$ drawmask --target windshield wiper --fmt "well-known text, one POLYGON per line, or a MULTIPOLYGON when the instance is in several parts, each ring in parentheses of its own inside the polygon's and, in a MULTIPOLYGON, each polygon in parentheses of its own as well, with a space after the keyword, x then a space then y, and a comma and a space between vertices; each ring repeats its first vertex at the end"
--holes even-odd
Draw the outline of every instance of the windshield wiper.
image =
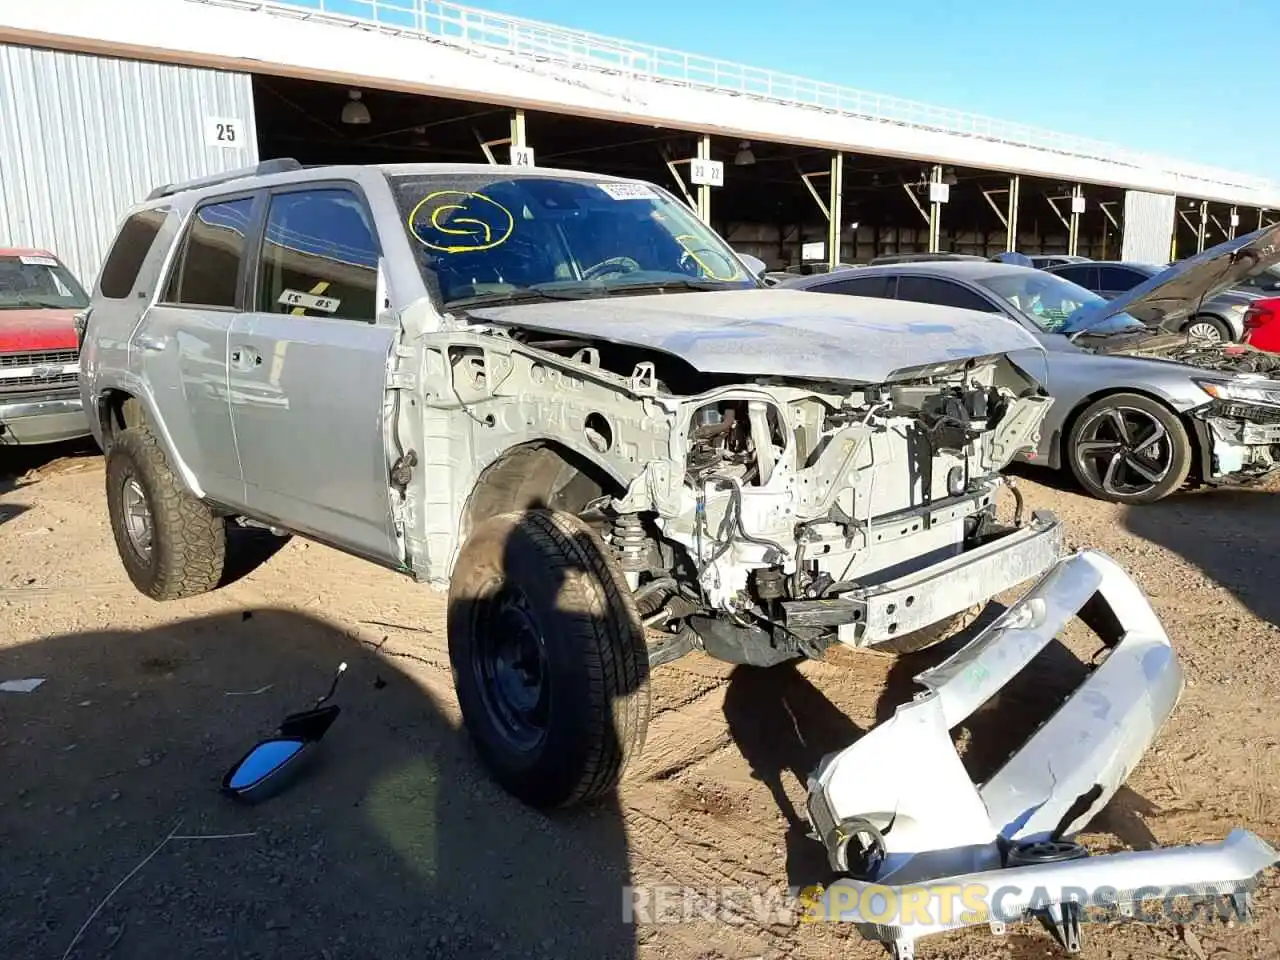
POLYGON ((627 284, 622 283, 606 287, 607 294, 611 295, 654 292, 669 288, 698 291, 710 291, 732 289, 739 289, 732 281, 705 280, 683 277, 673 277, 666 279, 627 284))
POLYGON ((608 295, 602 288, 590 289, 542 289, 532 287, 522 289, 477 295, 455 299, 444 304, 448 309, 536 302, 552 300, 579 300, 608 295))

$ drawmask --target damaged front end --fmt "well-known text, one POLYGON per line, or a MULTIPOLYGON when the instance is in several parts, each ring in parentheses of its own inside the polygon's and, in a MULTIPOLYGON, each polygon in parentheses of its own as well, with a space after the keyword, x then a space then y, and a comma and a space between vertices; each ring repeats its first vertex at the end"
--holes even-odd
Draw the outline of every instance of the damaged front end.
POLYGON ((1092 857, 1072 839, 1107 803, 1144 754, 1175 707, 1183 688, 1183 672, 1167 635, 1142 591, 1113 560, 1098 552, 1086 551, 1061 559, 1022 599, 947 660, 914 678, 925 689, 853 745, 824 759, 809 781, 808 814, 833 869, 849 876, 827 889, 820 905, 822 918, 856 923, 867 936, 891 944, 899 960, 911 957, 918 938, 981 923, 1002 934, 1005 924, 1036 916, 1049 926, 1069 953, 1078 950, 1085 907, 1102 907, 1133 917, 1135 904, 1152 900, 1226 898, 1243 914, 1257 875, 1280 859, 1269 845, 1246 831, 1234 831, 1223 843, 1092 857), (1063 705, 983 784, 971 780, 953 743, 951 734, 1022 672, 1076 615, 1094 630, 1105 644, 1105 655, 1063 705))
POLYGON ((1190 412, 1192 422, 1199 435, 1201 448, 1211 455, 1211 462, 1206 462, 1204 481, 1212 483, 1233 483, 1256 482, 1280 469, 1280 381, 1257 376, 1237 375, 1230 377, 1196 379, 1197 386, 1213 398, 1211 402, 1190 412))

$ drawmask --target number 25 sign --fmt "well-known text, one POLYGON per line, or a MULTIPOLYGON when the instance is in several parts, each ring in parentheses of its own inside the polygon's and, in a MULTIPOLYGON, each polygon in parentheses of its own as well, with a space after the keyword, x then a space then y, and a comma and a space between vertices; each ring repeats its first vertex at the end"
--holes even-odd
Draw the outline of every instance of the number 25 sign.
POLYGON ((238 118, 216 117, 206 117, 204 124, 204 139, 207 146, 228 149, 240 149, 244 148, 245 133, 242 121, 238 118))

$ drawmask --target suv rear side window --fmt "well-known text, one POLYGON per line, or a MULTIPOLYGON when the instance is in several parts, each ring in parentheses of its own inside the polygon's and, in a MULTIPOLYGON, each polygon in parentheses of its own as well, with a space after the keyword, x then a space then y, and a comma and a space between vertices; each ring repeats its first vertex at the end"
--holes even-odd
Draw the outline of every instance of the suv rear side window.
POLYGON ((1085 265, 1071 265, 1058 268, 1052 271, 1057 275, 1086 289, 1093 290, 1098 290, 1098 272, 1096 267, 1085 265))
POLYGON ((1145 281, 1148 277, 1138 271, 1126 268, 1110 266, 1112 267, 1100 267, 1100 285, 1099 289, 1111 291, 1125 291, 1145 281))
POLYGON ((172 268, 163 301, 170 304, 217 308, 235 308, 238 302, 239 270, 244 256, 253 208, 253 197, 245 197, 231 200, 206 202, 195 210, 178 256, 172 268))
POLYGON ((997 312, 996 308, 983 297, 951 281, 932 277, 904 276, 899 278, 897 290, 897 299, 952 307, 990 313, 997 312))
POLYGON ((894 278, 890 276, 868 276, 870 277, 848 278, 808 288, 817 292, 832 294, 840 294, 863 297, 892 299, 891 284, 894 278))
POLYGON ((271 198, 260 257, 256 311, 372 322, 377 318, 377 271, 379 248, 371 218, 357 193, 344 188, 321 188, 276 194, 271 198))
POLYGON ((132 291, 143 263, 152 247, 168 213, 168 207, 141 211, 130 216, 123 225, 104 263, 99 286, 102 295, 110 299, 125 299, 132 291))

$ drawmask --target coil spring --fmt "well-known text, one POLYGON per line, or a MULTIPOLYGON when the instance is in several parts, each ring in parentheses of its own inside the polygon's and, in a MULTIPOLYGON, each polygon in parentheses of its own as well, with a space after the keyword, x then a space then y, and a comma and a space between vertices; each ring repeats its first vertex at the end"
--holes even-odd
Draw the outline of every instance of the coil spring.
POLYGON ((615 523, 613 534, 613 543, 618 552, 621 568, 627 572, 640 572, 647 569, 648 538, 640 518, 636 513, 621 515, 615 523))

